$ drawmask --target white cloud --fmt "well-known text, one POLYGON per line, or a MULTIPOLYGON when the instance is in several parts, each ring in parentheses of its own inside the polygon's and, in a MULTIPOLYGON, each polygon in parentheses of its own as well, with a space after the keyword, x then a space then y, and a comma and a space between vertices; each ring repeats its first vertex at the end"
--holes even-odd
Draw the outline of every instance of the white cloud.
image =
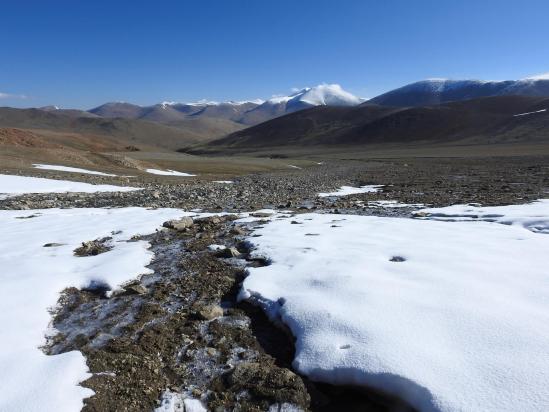
POLYGON ((0 99, 27 99, 27 96, 22 94, 13 94, 0 92, 0 99))

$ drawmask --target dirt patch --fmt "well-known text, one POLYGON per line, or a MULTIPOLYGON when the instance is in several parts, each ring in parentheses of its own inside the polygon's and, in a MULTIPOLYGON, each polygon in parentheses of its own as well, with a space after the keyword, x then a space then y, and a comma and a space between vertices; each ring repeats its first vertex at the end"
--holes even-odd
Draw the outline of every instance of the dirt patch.
POLYGON ((14 128, 0 128, 0 145, 4 145, 34 148, 61 148, 62 146, 46 141, 44 138, 32 132, 14 128))

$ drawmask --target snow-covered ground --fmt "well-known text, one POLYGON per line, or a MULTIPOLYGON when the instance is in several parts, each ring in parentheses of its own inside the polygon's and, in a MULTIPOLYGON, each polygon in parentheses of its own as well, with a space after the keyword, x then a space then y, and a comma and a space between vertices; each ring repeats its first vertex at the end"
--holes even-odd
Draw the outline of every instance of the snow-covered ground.
POLYGON ((92 280, 106 283, 114 288, 124 282, 150 270, 145 267, 150 262, 152 255, 145 241, 127 242, 133 235, 151 233, 165 221, 184 215, 181 211, 170 209, 149 210, 141 208, 121 208, 117 209, 55 209, 24 211, 0 211, 0 316, 2 335, 0 343, 0 411, 79 411, 83 404, 82 399, 94 393, 90 390, 77 385, 90 376, 84 358, 80 352, 75 351, 53 356, 46 356, 39 348, 45 341, 45 336, 51 317, 47 310, 56 304, 62 289, 71 286, 80 287, 88 285, 92 280), (100 255, 88 257, 75 257, 72 251, 83 242, 106 236, 112 236, 113 249, 100 255), (54 246, 44 247, 48 242, 54 246))
POLYGON ((543 199, 530 203, 521 205, 517 205, 486 207, 471 205, 457 205, 441 208, 431 208, 425 209, 415 212, 416 216, 434 220, 451 221, 478 221, 495 222, 507 225, 519 225, 535 232, 545 233, 549 233, 549 199, 543 199))
POLYGON ((111 174, 95 171, 79 168, 57 165, 37 164, 33 164, 34 168, 46 170, 63 171, 68 172, 88 174, 106 176, 117 176, 116 174, 111 174))
POLYGON ((196 175, 172 170, 146 169, 146 172, 151 174, 169 176, 180 176, 187 177, 196 176, 196 175))
POLYGON ((549 200, 528 205, 474 209, 467 206, 428 210, 432 216, 467 214, 470 221, 477 212, 496 222, 478 221, 447 222, 430 220, 325 214, 302 214, 289 219, 275 219, 255 232, 262 236, 248 238, 256 246, 255 255, 270 258, 270 266, 249 269, 250 274, 244 281, 240 297, 261 304, 270 316, 288 325, 297 339, 294 366, 312 379, 340 384, 367 385, 400 396, 422 411, 549 411, 549 327, 549 238, 532 221, 547 223, 549 216, 549 200))
POLYGON ((94 193, 97 192, 117 192, 139 190, 138 188, 130 187, 125 187, 110 185, 94 185, 85 183, 70 181, 49 179, 23 176, 9 175, 4 175, 0 174, 0 199, 7 197, 28 193, 53 193, 76 192, 94 193))
POLYGON ((234 182, 235 181, 227 180, 218 180, 214 181, 214 183, 227 184, 233 184, 234 182))
POLYGON ((337 191, 325 193, 319 193, 318 196, 321 197, 347 196, 348 195, 364 193, 372 193, 379 192, 384 185, 366 185, 358 187, 346 186, 341 186, 337 191))

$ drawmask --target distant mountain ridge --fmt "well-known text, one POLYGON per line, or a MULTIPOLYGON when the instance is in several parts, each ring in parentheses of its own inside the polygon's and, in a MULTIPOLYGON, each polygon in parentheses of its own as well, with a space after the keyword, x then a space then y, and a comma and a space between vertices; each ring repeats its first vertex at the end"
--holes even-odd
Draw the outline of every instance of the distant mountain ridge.
POLYGON ((287 96, 277 96, 265 101, 261 100, 219 102, 202 101, 190 103, 164 102, 149 106, 141 106, 123 102, 110 102, 89 110, 92 114, 103 117, 114 118, 119 117, 123 118, 147 120, 173 125, 180 121, 193 117, 206 117, 224 119, 246 126, 254 125, 279 116, 315 106, 350 106, 360 104, 363 100, 344 90, 341 86, 334 84, 324 84, 313 87, 302 89, 287 96))
POLYGON ((371 99, 369 103, 387 106, 402 107, 413 107, 426 106, 485 97, 514 95, 529 96, 549 96, 549 74, 518 80, 494 81, 470 80, 429 79, 413 83, 388 92, 371 99))

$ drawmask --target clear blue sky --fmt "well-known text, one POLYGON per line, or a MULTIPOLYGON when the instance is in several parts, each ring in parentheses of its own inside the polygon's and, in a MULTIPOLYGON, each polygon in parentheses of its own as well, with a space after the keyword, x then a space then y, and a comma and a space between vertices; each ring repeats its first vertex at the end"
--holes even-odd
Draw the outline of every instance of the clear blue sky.
POLYGON ((274 94, 288 93, 291 88, 338 82, 346 89, 362 97, 370 97, 410 82, 431 77, 499 79, 515 79, 549 71, 549 1, 465 0, 455 1, 395 0, 269 1, 265 0, 91 1, 20 0, 2 2, 0 32, 0 104, 21 107, 55 104, 65 107, 90 108, 107 101, 126 101, 145 105, 167 100, 179 101, 266 98, 274 94))

